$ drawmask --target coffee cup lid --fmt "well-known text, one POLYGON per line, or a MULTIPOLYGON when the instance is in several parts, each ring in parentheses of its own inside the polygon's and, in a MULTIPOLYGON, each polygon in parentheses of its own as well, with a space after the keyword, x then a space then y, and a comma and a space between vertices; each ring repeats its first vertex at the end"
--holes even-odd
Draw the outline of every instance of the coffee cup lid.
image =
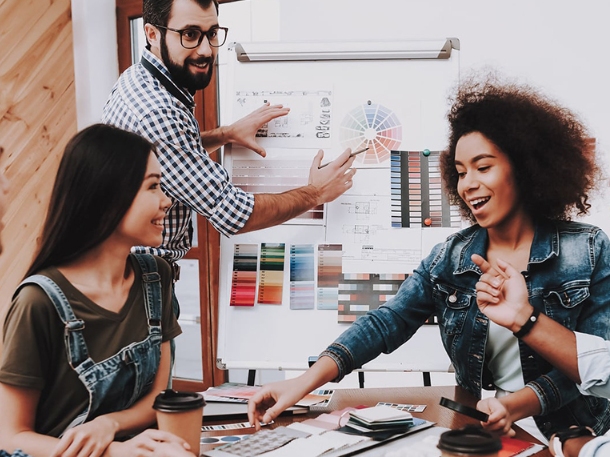
POLYGON ((468 454, 486 454, 499 451, 502 447, 501 440, 488 432, 477 426, 467 426, 461 429, 444 432, 441 436, 437 447, 442 450, 448 452, 468 454))
POLYGON ((153 408, 158 411, 165 412, 177 412, 190 410, 205 406, 205 400, 201 394, 193 392, 179 392, 171 389, 167 389, 158 394, 154 401, 153 408))

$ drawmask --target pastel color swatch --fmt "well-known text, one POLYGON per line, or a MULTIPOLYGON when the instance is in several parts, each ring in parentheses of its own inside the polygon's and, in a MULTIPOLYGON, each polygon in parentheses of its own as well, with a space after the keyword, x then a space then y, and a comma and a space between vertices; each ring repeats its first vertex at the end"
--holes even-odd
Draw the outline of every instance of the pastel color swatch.
POLYGON ((318 247, 318 271, 317 308, 325 310, 338 310, 338 288, 342 272, 342 244, 320 244, 318 247))
POLYGON ((258 304, 269 304, 282 305, 282 300, 284 277, 284 267, 285 247, 285 243, 261 243, 260 268, 258 304))
POLYGON ((290 250, 290 309, 314 309, 315 305, 314 261, 314 245, 291 245, 290 250))

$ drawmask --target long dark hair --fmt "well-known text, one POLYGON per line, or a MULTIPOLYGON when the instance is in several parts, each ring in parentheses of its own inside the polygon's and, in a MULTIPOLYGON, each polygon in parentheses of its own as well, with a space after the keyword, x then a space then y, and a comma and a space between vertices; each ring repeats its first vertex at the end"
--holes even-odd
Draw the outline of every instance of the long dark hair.
POLYGON ((37 254, 27 272, 26 277, 50 266, 58 266, 75 259, 104 241, 112 234, 130 207, 143 182, 150 154, 155 151, 154 146, 145 139, 135 134, 109 125, 95 124, 76 134, 67 144, 59 166, 37 254))

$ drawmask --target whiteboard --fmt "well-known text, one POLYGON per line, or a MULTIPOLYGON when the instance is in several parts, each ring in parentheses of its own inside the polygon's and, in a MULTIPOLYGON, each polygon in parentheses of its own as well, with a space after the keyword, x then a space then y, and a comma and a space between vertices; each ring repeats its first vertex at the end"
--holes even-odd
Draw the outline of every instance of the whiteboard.
MULTIPOLYGON (((353 163, 357 171, 352 189, 335 201, 279 226, 221 239, 217 367, 222 368, 296 370, 307 369, 309 356, 318 356, 347 326, 364 305, 342 307, 349 287, 359 288, 362 276, 376 284, 411 272, 436 244, 461 227, 461 221, 438 227, 424 225, 432 221, 412 209, 409 221, 395 211, 396 195, 391 186, 396 169, 394 160, 406 161, 410 153, 431 169, 427 186, 439 188, 434 159, 446 145, 448 98, 459 81, 459 40, 449 39, 426 41, 346 43, 230 43, 228 52, 226 106, 220 106, 229 123, 242 117, 267 101, 291 107, 290 115, 271 122, 259 131, 259 142, 267 151, 266 159, 240 147, 225 147, 224 164, 236 185, 252 192, 278 192, 306 184, 312 159, 320 148, 325 151, 324 162, 332 160, 348 146, 355 150, 365 145, 370 148, 353 163), (340 244, 339 259, 342 277, 337 300, 325 296, 320 275, 328 273, 327 260, 338 261, 331 247, 340 244), (308 266, 300 283, 296 273, 302 252, 308 266)), ((450 365, 436 325, 425 325, 404 345, 389 355, 383 354, 364 366, 364 370, 395 371, 449 371, 450 365)))

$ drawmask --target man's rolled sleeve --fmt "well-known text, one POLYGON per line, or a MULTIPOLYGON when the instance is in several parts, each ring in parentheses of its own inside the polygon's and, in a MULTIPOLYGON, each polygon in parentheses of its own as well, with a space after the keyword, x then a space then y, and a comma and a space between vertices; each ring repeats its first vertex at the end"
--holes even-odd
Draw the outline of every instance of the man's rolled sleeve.
POLYGON ((159 160, 163 169, 162 186, 169 196, 207 218, 220 233, 227 236, 237 233, 245 224, 254 208, 254 196, 238 188, 231 183, 227 171, 219 164, 211 159, 201 145, 198 131, 185 114, 175 109, 165 108, 148 114, 141 123, 148 137, 153 139, 159 152, 159 160), (169 131, 165 125, 166 119, 172 119, 174 131, 169 131), (179 136, 175 131, 182 132, 179 136))
POLYGON ((208 219, 219 232, 227 236, 237 233, 245 224, 253 210, 254 206, 254 196, 244 191, 228 182, 218 201, 218 205, 214 208, 208 219))

